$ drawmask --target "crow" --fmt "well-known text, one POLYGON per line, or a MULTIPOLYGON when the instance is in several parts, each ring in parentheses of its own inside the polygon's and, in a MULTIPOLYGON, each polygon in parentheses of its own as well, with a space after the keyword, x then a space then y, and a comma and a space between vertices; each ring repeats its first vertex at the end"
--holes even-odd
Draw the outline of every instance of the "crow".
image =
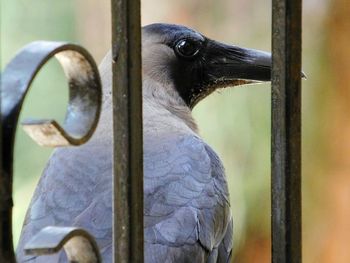
MULTIPOLYGON (((144 144, 144 238, 145 262, 150 263, 179 262, 230 262, 233 244, 233 224, 229 201, 229 195, 224 168, 217 154, 199 135, 196 123, 191 113, 196 104, 217 89, 245 84, 269 81, 271 77, 271 54, 264 52, 221 43, 211 39, 196 31, 180 25, 158 23, 142 27, 143 132, 144 144)), ((23 248, 30 238, 45 226, 76 226, 84 228, 94 236, 98 244, 104 262, 112 262, 112 114, 111 83, 112 79, 111 56, 109 52, 104 59, 100 67, 104 93, 102 114, 96 131, 91 140, 82 146, 62 148, 55 150, 49 161, 37 187, 26 216, 17 250, 17 261, 22 262, 63 262, 67 259, 62 252, 54 256, 24 256, 23 248)))

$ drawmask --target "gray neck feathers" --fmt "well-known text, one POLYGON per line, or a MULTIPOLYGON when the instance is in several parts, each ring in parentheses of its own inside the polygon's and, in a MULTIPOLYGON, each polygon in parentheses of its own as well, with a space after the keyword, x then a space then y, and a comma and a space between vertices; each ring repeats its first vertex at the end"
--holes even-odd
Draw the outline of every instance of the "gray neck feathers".
MULTIPOLYGON (((183 123, 194 132, 197 133, 197 126, 192 116, 191 110, 186 105, 177 92, 170 84, 162 85, 161 82, 155 80, 144 73, 143 74, 143 111, 144 125, 152 125, 152 119, 157 122, 162 121, 168 122, 168 121, 174 125, 183 126, 183 123), (152 113, 148 112, 150 108, 153 108, 152 113)), ((99 66, 103 87, 103 105, 100 122, 104 125, 99 125, 97 133, 101 132, 105 133, 112 129, 112 106, 111 85, 112 81, 111 58, 111 53, 109 51, 99 66)))

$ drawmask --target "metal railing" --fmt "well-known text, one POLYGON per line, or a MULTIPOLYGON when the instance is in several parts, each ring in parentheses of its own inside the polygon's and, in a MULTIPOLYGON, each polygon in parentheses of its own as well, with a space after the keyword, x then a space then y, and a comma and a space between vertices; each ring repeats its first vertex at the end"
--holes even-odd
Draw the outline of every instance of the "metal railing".
MULTIPOLYGON (((114 156, 113 161, 113 224, 114 262, 143 262, 143 165, 141 69, 141 46, 140 1, 111 0, 112 24, 112 55, 113 83, 112 87, 113 111, 114 156)), ((273 52, 272 91, 272 176, 271 180, 272 204, 272 263, 301 262, 301 85, 300 81, 301 63, 301 0, 273 0, 272 46, 273 52)), ((32 80, 45 62, 54 55, 59 59, 69 78, 70 87, 79 88, 70 90, 70 104, 79 103, 86 103, 73 108, 83 117, 80 123, 70 121, 68 112, 65 125, 62 129, 55 121, 32 121, 26 123, 26 129, 38 143, 52 146, 84 143, 92 134, 97 122, 101 104, 101 89, 99 75, 95 64, 90 55, 81 47, 65 43, 49 42, 38 42, 25 47, 8 65, 1 76, 1 130, 0 221, 0 262, 15 262, 12 240, 12 173, 14 137, 21 105, 32 80), (73 62, 80 70, 73 74, 69 74, 70 70, 65 60, 73 62), (92 94, 87 101, 78 99, 86 89, 92 94), (93 109, 88 117, 81 109, 87 105, 93 109), (89 76, 83 84, 76 80, 82 75, 89 76), (72 131, 76 136, 69 136, 72 131)), ((74 228, 44 228, 38 235, 36 241, 27 246, 27 252, 43 254, 56 252, 65 247, 69 259, 79 260, 79 253, 88 253, 99 263, 99 253, 93 238, 83 230, 74 228), (75 245, 70 240, 77 237, 87 239, 91 245, 88 249, 71 255, 69 247, 75 245)))
POLYGON ((143 154, 142 113, 141 70, 141 36, 140 13, 140 1, 112 0, 112 51, 113 65, 112 69, 113 75, 113 83, 112 94, 114 109, 113 107, 114 152, 113 165, 114 169, 113 180, 114 184, 113 191, 113 206, 114 210, 113 219, 114 262, 143 262, 143 154))
POLYGON ((286 262, 301 263, 301 258, 301 73, 301 9, 302 7, 301 0, 272 0, 272 64, 272 116, 271 163, 271 198, 272 202, 271 206, 272 216, 272 263, 278 263, 286 262))
MULTIPOLYGON (((19 116, 23 102, 33 80, 44 64, 51 58, 55 56, 60 63, 68 79, 69 85, 69 100, 63 128, 54 120, 32 120, 24 122, 24 130, 40 145, 55 147, 56 146, 79 145, 85 143, 92 135, 97 125, 100 113, 102 92, 100 78, 96 64, 88 52, 79 46, 67 43, 57 42, 38 41, 27 45, 9 62, 1 76, 1 158, 0 193, 0 262, 15 262, 12 235, 12 205, 13 157, 16 130, 19 116)), ((99 259, 99 254, 94 240, 86 231, 74 228, 44 228, 27 248, 28 253, 46 254, 55 253, 66 244, 65 248, 68 258, 80 259, 80 255, 74 255, 68 252, 73 240, 87 239, 91 246, 90 252, 94 258, 99 259)))

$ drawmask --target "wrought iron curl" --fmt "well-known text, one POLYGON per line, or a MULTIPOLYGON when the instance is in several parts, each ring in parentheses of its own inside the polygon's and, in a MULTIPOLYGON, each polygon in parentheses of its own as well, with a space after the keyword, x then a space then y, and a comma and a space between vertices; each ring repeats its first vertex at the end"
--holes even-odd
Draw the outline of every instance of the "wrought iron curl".
POLYGON ((101 258, 97 244, 92 236, 86 231, 82 229, 73 227, 50 227, 52 226, 44 228, 32 238, 26 246, 25 249, 26 254, 33 255, 48 255, 58 253, 63 247, 65 251, 69 262, 75 262, 96 263, 101 262, 101 258))
MULTIPOLYGON (((62 128, 55 120, 30 120, 24 121, 24 130, 40 145, 54 147, 58 146, 79 145, 85 143, 92 135, 97 125, 101 108, 102 89, 101 82, 97 66, 91 55, 83 48, 77 45, 61 42, 36 41, 25 46, 8 64, 1 76, 1 131, 2 141, 0 187, 0 262, 15 262, 12 235, 12 205, 13 156, 14 150, 15 136, 19 115, 26 95, 35 76, 46 62, 55 56, 61 64, 69 83, 69 100, 65 120, 62 128)), ((72 236, 72 232, 62 229, 61 234, 66 232, 66 240, 78 233, 88 239, 91 245, 94 241, 92 237, 76 230, 71 229, 75 234, 72 236)), ((99 261, 99 251, 93 248, 93 252, 99 261)))

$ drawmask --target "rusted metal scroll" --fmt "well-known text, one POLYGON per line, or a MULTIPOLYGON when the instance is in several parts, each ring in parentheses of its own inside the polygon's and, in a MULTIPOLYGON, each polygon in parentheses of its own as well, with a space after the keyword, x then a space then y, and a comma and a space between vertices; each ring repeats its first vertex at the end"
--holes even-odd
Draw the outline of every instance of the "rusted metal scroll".
POLYGON ((44 228, 35 235, 28 243, 25 247, 26 254, 31 255, 48 255, 58 253, 63 247, 65 251, 69 262, 92 263, 97 263, 101 262, 101 258, 97 244, 92 236, 86 231, 82 229, 73 227, 53 227, 49 226, 44 228))
POLYGON ((54 56, 58 59, 68 79, 69 87, 69 101, 63 128, 55 120, 32 120, 24 122, 24 129, 38 144, 51 147, 83 144, 90 138, 96 128, 100 113, 102 92, 101 83, 97 67, 92 57, 86 50, 79 46, 67 43, 40 41, 30 43, 22 49, 6 67, 1 76, 1 157, 0 192, 0 262, 15 262, 12 235, 12 204, 13 155, 16 130, 19 116, 25 97, 34 78, 44 64, 54 56))

